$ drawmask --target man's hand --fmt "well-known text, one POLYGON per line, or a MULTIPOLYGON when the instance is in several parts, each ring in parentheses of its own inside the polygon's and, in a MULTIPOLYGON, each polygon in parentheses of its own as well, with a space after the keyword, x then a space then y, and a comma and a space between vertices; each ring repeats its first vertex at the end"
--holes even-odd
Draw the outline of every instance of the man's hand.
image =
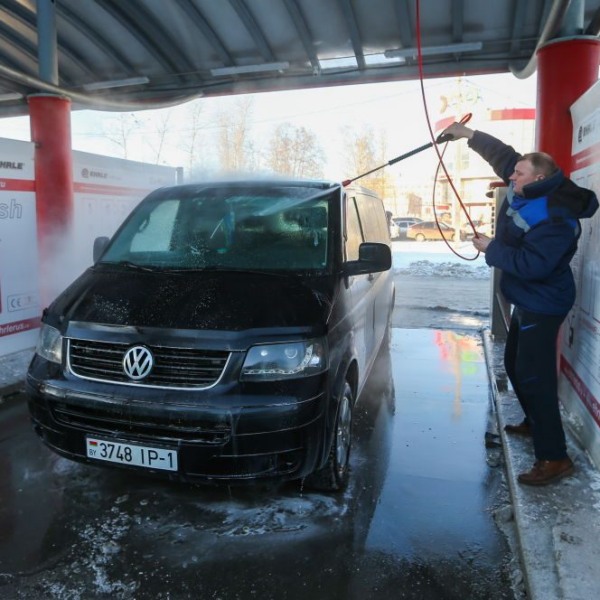
POLYGON ((461 123, 455 122, 445 129, 439 136, 449 135, 452 139, 456 140, 462 138, 471 139, 475 131, 467 127, 461 123))
POLYGON ((475 237, 473 237, 472 242, 474 247, 480 252, 485 253, 487 249, 488 245, 489 245, 493 238, 491 238, 481 233, 477 233, 475 237))

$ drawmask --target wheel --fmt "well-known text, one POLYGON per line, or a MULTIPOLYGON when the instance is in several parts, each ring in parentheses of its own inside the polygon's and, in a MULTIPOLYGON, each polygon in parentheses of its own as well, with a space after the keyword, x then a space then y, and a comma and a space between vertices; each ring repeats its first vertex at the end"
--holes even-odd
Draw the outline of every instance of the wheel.
POLYGON ((334 434, 330 453, 326 463, 322 468, 316 471, 306 478, 305 484, 314 489, 324 491, 336 491, 344 489, 347 485, 349 477, 349 462, 351 446, 352 426, 353 392, 347 380, 343 385, 343 390, 339 400, 334 429, 334 434))
POLYGON ((425 235, 421 233, 417 233, 415 237, 416 241, 423 242, 426 240, 425 235))

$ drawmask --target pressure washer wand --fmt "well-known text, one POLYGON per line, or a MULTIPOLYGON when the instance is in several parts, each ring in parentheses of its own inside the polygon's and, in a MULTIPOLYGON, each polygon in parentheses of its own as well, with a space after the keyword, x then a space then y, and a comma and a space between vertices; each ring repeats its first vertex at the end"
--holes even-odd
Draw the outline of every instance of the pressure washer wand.
MULTIPOLYGON (((387 166, 390 166, 400 161, 410 157, 427 149, 433 146, 434 142, 429 142, 395 158, 382 165, 368 171, 351 179, 347 179, 342 182, 342 186, 345 187, 356 180, 371 174, 387 166)), ((438 144, 444 143, 454 139, 451 134, 441 134, 436 139, 435 143, 438 144)))

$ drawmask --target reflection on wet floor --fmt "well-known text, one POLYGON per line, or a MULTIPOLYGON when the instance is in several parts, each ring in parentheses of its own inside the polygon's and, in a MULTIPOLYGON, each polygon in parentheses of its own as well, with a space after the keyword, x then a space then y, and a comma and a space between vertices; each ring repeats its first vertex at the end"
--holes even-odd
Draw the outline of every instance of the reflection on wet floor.
POLYGON ((423 553, 445 555, 459 544, 480 544, 489 537, 492 525, 485 511, 486 494, 485 482, 487 467, 483 441, 488 409, 488 393, 487 374, 478 338, 449 331, 431 331, 433 344, 423 344, 421 330, 398 330, 392 355, 396 397, 396 416, 394 421, 392 454, 390 458, 390 471, 378 505, 385 513, 397 515, 393 522, 373 519, 383 527, 372 529, 368 543, 393 546, 399 554, 410 556, 423 553))
POLYGON ((0 596, 4 598, 117 598, 122 599, 247 598, 355 600, 399 598, 418 599, 470 598, 490 600, 513 598, 502 569, 509 552, 489 513, 501 481, 501 473, 487 467, 484 438, 489 406, 487 374, 479 336, 446 331, 394 329, 389 351, 382 351, 356 410, 351 485, 340 496, 309 493, 299 484, 245 488, 205 488, 157 481, 128 473, 72 463, 47 451, 32 432, 22 404, 0 410, 0 596))

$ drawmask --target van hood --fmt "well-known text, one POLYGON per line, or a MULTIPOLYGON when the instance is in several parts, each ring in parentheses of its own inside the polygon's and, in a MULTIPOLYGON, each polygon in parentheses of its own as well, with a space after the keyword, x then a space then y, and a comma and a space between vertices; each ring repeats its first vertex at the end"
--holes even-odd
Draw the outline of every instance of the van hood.
POLYGON ((238 331, 253 328, 276 327, 305 327, 326 322, 331 311, 332 297, 324 285, 326 278, 237 271, 152 272, 102 266, 89 269, 55 300, 48 311, 49 319, 63 314, 64 320, 127 326, 188 329, 238 331))

